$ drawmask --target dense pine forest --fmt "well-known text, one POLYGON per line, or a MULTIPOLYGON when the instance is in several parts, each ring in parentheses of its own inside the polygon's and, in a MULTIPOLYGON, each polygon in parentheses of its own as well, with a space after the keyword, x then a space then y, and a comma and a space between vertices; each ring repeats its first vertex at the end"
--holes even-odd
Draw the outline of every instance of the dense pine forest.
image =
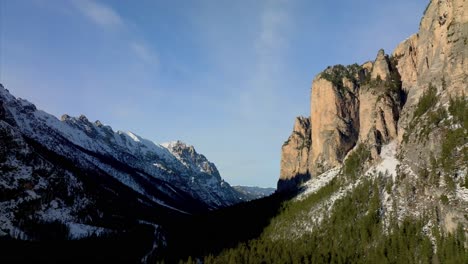
POLYGON ((301 237, 278 237, 275 223, 280 222, 283 226, 293 225, 295 219, 301 212, 306 211, 335 191, 342 182, 335 180, 318 192, 299 202, 289 201, 283 203, 280 214, 271 220, 271 224, 265 230, 259 238, 240 243, 234 247, 224 250, 219 254, 210 254, 203 256, 192 256, 180 261, 186 263, 196 263, 199 259, 206 263, 455 263, 468 263, 468 251, 464 245, 468 242, 461 225, 454 234, 442 233, 436 228, 432 231, 437 235, 431 237, 421 232, 429 217, 430 212, 416 220, 404 219, 399 224, 396 218, 392 220, 388 229, 384 229, 381 218, 379 193, 386 191, 384 178, 377 178, 373 180, 365 180, 346 197, 337 201, 329 215, 323 219, 320 225, 314 225, 312 233, 305 232, 301 237))

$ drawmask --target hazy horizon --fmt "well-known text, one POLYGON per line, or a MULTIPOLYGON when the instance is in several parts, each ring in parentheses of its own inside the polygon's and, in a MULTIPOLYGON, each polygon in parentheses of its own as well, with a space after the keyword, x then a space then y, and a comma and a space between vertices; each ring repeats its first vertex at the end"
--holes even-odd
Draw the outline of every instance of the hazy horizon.
POLYGON ((39 108, 58 117, 65 113, 73 116, 86 115, 90 121, 99 120, 116 130, 131 131, 156 143, 180 140, 192 145, 217 166, 223 178, 232 185, 275 187, 279 176, 281 146, 291 133, 295 116, 309 116, 310 85, 314 76, 329 65, 360 63, 374 59, 380 47, 389 53, 403 40, 416 32, 427 1, 325 1, 321 3, 306 1, 96 1, 89 0, 64 1, 31 0, 27 1, 0 1, 0 81, 13 95, 29 100, 39 108))

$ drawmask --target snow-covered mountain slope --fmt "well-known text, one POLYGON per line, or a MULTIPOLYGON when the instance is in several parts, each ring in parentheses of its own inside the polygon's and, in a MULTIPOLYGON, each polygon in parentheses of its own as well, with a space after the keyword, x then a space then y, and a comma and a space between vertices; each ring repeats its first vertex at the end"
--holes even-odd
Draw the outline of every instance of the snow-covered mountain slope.
POLYGON ((68 223, 74 222, 83 223, 84 218, 96 218, 84 212, 102 202, 102 197, 119 200, 125 197, 129 206, 158 207, 187 213, 208 210, 231 205, 240 201, 241 196, 227 183, 221 177, 214 164, 210 163, 203 155, 197 153, 194 148, 179 141, 162 146, 140 137, 130 132, 115 131, 98 121, 90 122, 84 115, 77 118, 64 115, 60 120, 52 115, 38 109, 26 100, 16 98, 0 85, 0 194, 0 226, 3 233, 24 232, 18 228, 24 213, 45 221, 63 220, 68 223), (102 193, 105 188, 107 194, 102 193))

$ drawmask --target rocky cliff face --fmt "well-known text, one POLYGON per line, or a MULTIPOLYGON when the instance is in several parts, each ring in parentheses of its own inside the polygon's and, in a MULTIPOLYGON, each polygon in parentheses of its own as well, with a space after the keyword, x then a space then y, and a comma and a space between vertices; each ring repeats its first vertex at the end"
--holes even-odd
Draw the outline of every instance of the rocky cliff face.
POLYGON ((424 167, 429 165, 434 158, 440 155, 445 136, 451 135, 446 128, 438 122, 448 111, 450 116, 451 99, 458 98, 465 100, 468 92, 468 11, 468 2, 461 0, 453 0, 451 1, 432 1, 426 10, 425 15, 421 21, 419 32, 398 45, 393 53, 398 59, 398 69, 401 74, 403 88, 408 91, 408 100, 398 122, 399 132, 400 156, 404 157, 403 162, 416 171, 420 170, 424 167), (422 108, 421 101, 427 101, 429 94, 434 94, 434 99, 429 107, 422 108))
MULTIPOLYGON (((297 176, 306 174, 312 177, 342 164, 349 151, 359 144, 363 144, 370 151, 373 162, 378 162, 382 146, 397 139, 401 155, 408 154, 407 162, 415 171, 421 162, 429 163, 430 155, 441 144, 432 144, 431 151, 427 151, 411 131, 407 131, 415 120, 414 115, 421 97, 431 86, 436 87, 437 106, 443 106, 447 109, 450 98, 463 97, 468 91, 468 65, 466 61, 468 49, 468 3, 463 0, 452 0, 448 1, 431 1, 421 22, 419 32, 400 43, 390 57, 383 50, 379 51, 375 60, 361 65, 339 66, 330 67, 316 76, 312 83, 310 127, 310 138, 312 143, 309 149, 308 159, 303 159, 305 150, 293 151, 298 142, 287 143, 282 149, 280 188, 283 183, 282 179, 286 178, 290 180, 297 176), (308 161, 307 172, 303 164, 308 161)), ((427 136, 431 134, 428 127, 425 132, 427 136)), ((433 136, 434 141, 441 136, 433 136)))
POLYGON ((311 144, 310 119, 303 117, 297 117, 294 125, 293 132, 286 142, 283 144, 282 151, 280 179, 280 183, 278 187, 280 191, 291 186, 294 186, 301 181, 304 181, 311 178, 308 171, 309 161, 309 155, 311 144))
POLYGON ((362 65, 336 66, 327 68, 315 78, 312 85, 310 122, 305 122, 303 118, 297 119, 294 131, 282 148, 281 175, 278 186, 278 190, 291 189, 304 179, 303 174, 309 177, 320 174, 341 164, 350 150, 357 144, 363 143, 368 145, 374 159, 378 159, 382 144, 386 144, 398 136, 398 121, 401 109, 405 99, 405 94, 401 88, 400 77, 396 68, 396 61, 380 49, 374 62, 367 62, 362 65), (309 139, 310 145, 301 143, 303 138, 309 139), (297 124, 310 124, 310 128, 306 129, 297 124), (290 184, 286 185, 286 178, 290 184), (301 149, 297 146, 306 146, 301 149), (308 151, 308 155, 304 154, 308 151))
POLYGON ((312 85, 311 104, 311 132, 312 144, 310 156, 309 172, 313 175, 320 173, 341 163, 346 154, 355 144, 358 137, 359 125, 359 108, 358 89, 359 87, 357 75, 361 68, 355 64, 349 67, 337 66, 327 69, 315 78, 312 85))
POLYGON ((445 104, 451 96, 459 96, 463 93, 467 94, 468 72, 467 56, 468 50, 468 2, 461 0, 452 0, 450 1, 433 1, 429 4, 421 21, 419 32, 400 43, 394 51, 392 55, 398 59, 398 70, 401 76, 403 89, 408 90, 408 101, 401 119, 399 127, 399 141, 401 142, 406 128, 412 117, 413 108, 417 103, 421 95, 429 88, 429 84, 439 87, 442 92, 440 93, 441 99, 445 104))
POLYGON ((454 89, 451 93, 460 92, 465 89, 468 78, 468 67, 466 64, 467 53, 468 21, 468 3, 463 0, 447 0, 445 1, 432 1, 427 8, 426 13, 421 22, 417 39, 415 44, 416 58, 417 86, 421 87, 431 82, 436 85, 442 85, 443 79, 445 79, 446 87, 454 89))
POLYGON ((398 130, 398 121, 401 109, 406 100, 406 96, 404 92, 401 88, 401 83, 400 76, 396 67, 396 60, 387 56, 383 50, 380 50, 373 65, 370 78, 367 76, 365 81, 361 83, 359 94, 359 114, 360 122, 359 139, 358 143, 362 143, 368 146, 371 152, 373 159, 378 159, 382 144, 387 144, 397 138, 398 130))

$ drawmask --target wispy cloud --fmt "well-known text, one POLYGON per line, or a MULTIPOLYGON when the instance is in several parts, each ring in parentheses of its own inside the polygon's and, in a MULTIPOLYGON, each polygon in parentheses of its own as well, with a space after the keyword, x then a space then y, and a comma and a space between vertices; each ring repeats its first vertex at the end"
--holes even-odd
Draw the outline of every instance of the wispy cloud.
POLYGON ((264 7, 259 17, 260 29, 253 43, 255 53, 254 68, 253 73, 240 97, 241 108, 244 113, 249 116, 254 112, 259 112, 261 106, 265 112, 269 112, 279 101, 279 96, 278 91, 281 87, 280 78, 284 64, 283 57, 288 44, 286 35, 290 24, 290 15, 288 12, 288 7, 280 1, 269 1, 264 7), (261 105, 258 103, 261 97, 261 105))
POLYGON ((275 56, 277 51, 285 46, 286 42, 284 35, 284 29, 289 20, 288 13, 283 9, 278 6, 267 6, 261 16, 261 30, 259 35, 255 42, 256 49, 260 59, 264 61, 270 59, 275 56))
POLYGON ((75 0, 73 2, 80 12, 90 20, 99 26, 106 28, 120 28, 124 27, 124 22, 120 15, 113 9, 108 6, 93 0, 75 0))
MULTIPOLYGON (((118 12, 111 7, 95 0, 74 0, 73 3, 83 16, 98 26, 106 30, 123 30, 132 28, 124 18, 118 14, 118 12)), ((159 58, 156 52, 152 49, 144 42, 135 40, 137 37, 133 36, 131 31, 125 30, 124 33, 128 35, 129 43, 128 43, 130 51, 140 60, 145 63, 150 63, 153 65, 159 65, 159 58)))
POLYGON ((136 55, 140 59, 144 62, 146 63, 150 63, 154 65, 158 65, 159 64, 159 60, 158 55, 154 53, 150 47, 149 47, 144 43, 140 41, 133 41, 129 44, 132 50, 136 55))

